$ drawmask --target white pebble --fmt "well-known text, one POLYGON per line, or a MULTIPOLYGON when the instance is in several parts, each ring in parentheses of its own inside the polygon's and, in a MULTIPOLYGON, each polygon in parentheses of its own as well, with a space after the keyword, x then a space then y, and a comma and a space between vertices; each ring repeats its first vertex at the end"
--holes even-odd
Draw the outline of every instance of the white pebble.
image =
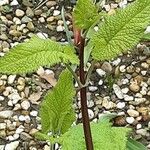
POLYGON ((0 118, 9 118, 13 115, 13 111, 9 110, 4 110, 6 111, 0 111, 0 118))
POLYGON ((36 111, 32 111, 31 110, 30 115, 36 117, 38 114, 38 112, 36 111))
POLYGON ((24 100, 21 104, 22 109, 27 110, 30 108, 30 102, 26 100, 24 100))
POLYGON ((103 80, 99 80, 98 85, 102 85, 103 84, 103 80))
POLYGON ((97 90, 98 88, 95 86, 89 86, 89 91, 93 92, 97 90))
POLYGON ((6 127, 6 123, 0 123, 0 130, 7 128, 6 127))
POLYGON ((112 62, 112 63, 114 66, 118 66, 121 61, 120 57, 119 59, 118 57, 117 59, 112 62))
POLYGON ((146 33, 150 33, 150 26, 148 26, 145 32, 146 33))
POLYGON ((9 4, 9 0, 0 0, 0 6, 4 5, 9 4))
POLYGON ((11 6, 15 6, 19 4, 17 0, 13 0, 10 4, 11 6))
POLYGON ((8 84, 10 84, 14 83, 14 81, 16 77, 16 75, 10 75, 8 78, 8 84))
POLYGON ((134 120, 135 121, 134 117, 126 117, 126 119, 127 123, 132 124, 133 124, 134 120))
POLYGON ((88 109, 88 111, 89 119, 93 119, 94 115, 94 112, 90 109, 88 109))
POLYGON ((4 150, 5 145, 0 145, 0 150, 4 150))
POLYGON ((19 141, 16 141, 12 142, 8 144, 6 144, 5 150, 16 150, 19 144, 19 141))
POLYGON ((120 102, 118 103, 117 104, 117 108, 120 109, 124 108, 125 106, 125 102, 120 102))
POLYGON ((142 135, 142 136, 146 136, 147 132, 147 130, 145 129, 140 129, 135 131, 137 132, 135 133, 142 135))
POLYGON ((24 129, 20 127, 17 128, 15 133, 18 134, 19 134, 24 131, 24 129))
POLYGON ((4 97, 2 96, 0 96, 0 101, 4 101, 4 97))
POLYGON ((25 121, 26 118, 24 117, 26 116, 20 115, 18 119, 20 120, 18 121, 25 121))
POLYGON ((126 79, 122 79, 121 81, 123 85, 124 83, 124 85, 130 82, 129 81, 126 77, 126 79))
POLYGON ((122 93, 127 94, 129 90, 128 88, 125 88, 121 89, 122 93))
POLYGON ((57 32, 61 32, 64 31, 64 27, 61 25, 60 25, 56 27, 57 32))
POLYGON ((147 71, 141 71, 141 73, 144 77, 147 73, 147 71))
POLYGON ((58 16, 60 13, 60 11, 58 10, 54 10, 53 15, 54 16, 58 16))
POLYGON ((107 73, 101 69, 96 69, 96 72, 101 76, 103 76, 107 73))
POLYGON ((136 129, 138 129, 142 128, 142 125, 141 124, 137 124, 136 129))
POLYGON ((39 32, 38 34, 37 32, 37 36, 42 39, 47 39, 48 38, 48 34, 39 32))
POLYGON ((25 14, 23 10, 17 9, 15 13, 17 17, 21 17, 25 15, 23 14, 25 14))
POLYGON ((120 87, 116 84, 113 84, 113 89, 117 97, 117 98, 122 99, 124 98, 123 94, 120 87))
POLYGON ((124 96, 124 100, 127 101, 133 101, 134 99, 134 97, 133 96, 125 95, 124 96))
POLYGON ((138 117, 139 116, 139 112, 135 110, 131 109, 129 109, 128 111, 127 109, 127 114, 128 112, 129 116, 134 117, 138 117))
POLYGON ((120 71, 120 72, 124 73, 126 70, 126 66, 125 65, 121 65, 119 69, 120 71))

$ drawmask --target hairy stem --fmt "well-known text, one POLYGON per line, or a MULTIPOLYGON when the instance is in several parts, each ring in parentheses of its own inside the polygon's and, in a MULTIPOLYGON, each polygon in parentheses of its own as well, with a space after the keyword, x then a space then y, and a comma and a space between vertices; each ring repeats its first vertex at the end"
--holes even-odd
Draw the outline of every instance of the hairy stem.
MULTIPOLYGON (((86 145, 86 149, 88 150, 92 150, 94 149, 93 146, 91 131, 90 127, 90 123, 88 113, 87 102, 86 87, 84 87, 80 89, 81 105, 82 117, 84 132, 86 145)), ((79 68, 80 76, 80 80, 83 85, 85 84, 85 79, 84 64, 84 51, 85 39, 81 37, 79 48, 79 54, 80 64, 79 68)))
POLYGON ((86 79, 85 86, 88 86, 90 78, 91 75, 94 68, 94 66, 96 62, 96 60, 93 60, 91 63, 91 65, 86 75, 86 79))
POLYGON ((50 150, 55 150, 54 146, 56 146, 52 143, 51 142, 50 150))

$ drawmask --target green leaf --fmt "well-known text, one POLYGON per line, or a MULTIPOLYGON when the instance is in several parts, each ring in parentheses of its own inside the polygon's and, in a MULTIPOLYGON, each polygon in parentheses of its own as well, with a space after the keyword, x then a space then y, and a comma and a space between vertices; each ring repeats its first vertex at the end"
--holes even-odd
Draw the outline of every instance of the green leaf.
POLYGON ((150 41, 150 33, 146 33, 148 34, 144 34, 142 38, 142 41, 150 41))
POLYGON ((135 139, 128 138, 127 145, 127 150, 147 150, 147 148, 141 143, 134 140, 135 139))
POLYGON ((98 8, 96 8, 96 7, 92 0, 78 0, 73 13, 74 23, 75 21, 75 26, 81 29, 89 29, 90 27, 91 26, 100 18, 98 14, 98 8))
POLYGON ((150 1, 148 0, 136 0, 134 3, 130 4, 127 8, 119 10, 115 15, 107 17, 100 29, 93 37, 91 41, 93 46, 94 46, 92 54, 93 58, 97 60, 109 60, 115 57, 119 54, 130 49, 140 40, 143 35, 147 25, 149 24, 150 20, 150 1))
POLYGON ((41 105, 40 112, 42 128, 42 132, 46 134, 47 133, 50 131, 54 132, 52 133, 54 134, 65 133, 71 125, 75 119, 75 114, 72 107, 72 101, 75 94, 75 90, 73 84, 73 79, 71 73, 67 71, 64 71, 60 76, 59 80, 57 84, 53 90, 48 93, 41 105))
MULTIPOLYGON (((110 119, 106 119, 102 121, 101 121, 98 123, 91 123, 91 128, 93 140, 94 146, 94 150, 125 150, 126 148, 127 138, 128 132, 129 134, 130 129, 121 127, 111 127, 111 123, 108 120, 110 119)), ((78 125, 74 127, 73 127, 67 132, 63 135, 61 137, 61 142, 63 150, 71 150, 75 148, 75 150, 85 150, 85 142, 84 138, 83 129, 82 125, 78 125)))
POLYGON ((0 72, 3 73, 13 73, 11 74, 24 73, 31 72, 39 68, 40 66, 53 65, 62 61, 66 63, 69 61, 74 64, 76 64, 78 63, 78 59, 74 52, 73 48, 68 45, 62 45, 49 39, 42 39, 35 36, 34 36, 27 42, 20 44, 19 44, 13 48, 12 49, 8 54, 0 59, 0 72))

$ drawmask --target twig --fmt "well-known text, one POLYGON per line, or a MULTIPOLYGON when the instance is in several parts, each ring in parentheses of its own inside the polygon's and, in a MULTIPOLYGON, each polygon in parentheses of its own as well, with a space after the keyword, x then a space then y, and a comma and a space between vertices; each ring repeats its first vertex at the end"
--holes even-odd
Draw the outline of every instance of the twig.
POLYGON ((36 10, 43 6, 47 1, 48 3, 48 0, 44 0, 43 2, 39 3, 39 5, 33 10, 36 10))
POLYGON ((67 69, 71 72, 75 79, 78 84, 79 88, 80 88, 84 87, 78 78, 78 77, 75 72, 74 72, 70 66, 71 65, 65 64, 67 69))

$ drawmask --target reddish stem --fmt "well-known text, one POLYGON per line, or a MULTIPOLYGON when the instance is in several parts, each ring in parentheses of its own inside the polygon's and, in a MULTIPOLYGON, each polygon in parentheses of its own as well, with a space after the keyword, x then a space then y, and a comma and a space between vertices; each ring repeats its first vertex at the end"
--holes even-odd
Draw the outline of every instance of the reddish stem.
MULTIPOLYGON (((82 119, 83 123, 84 133, 86 145, 86 149, 88 150, 92 150, 94 149, 93 146, 91 131, 90 127, 90 123, 88 114, 87 99, 86 91, 86 87, 83 88, 82 87, 80 91, 81 103, 82 119)), ((79 51, 80 67, 79 65, 80 80, 83 85, 85 84, 85 79, 84 64, 84 53, 85 39, 81 37, 80 38, 79 51)))

